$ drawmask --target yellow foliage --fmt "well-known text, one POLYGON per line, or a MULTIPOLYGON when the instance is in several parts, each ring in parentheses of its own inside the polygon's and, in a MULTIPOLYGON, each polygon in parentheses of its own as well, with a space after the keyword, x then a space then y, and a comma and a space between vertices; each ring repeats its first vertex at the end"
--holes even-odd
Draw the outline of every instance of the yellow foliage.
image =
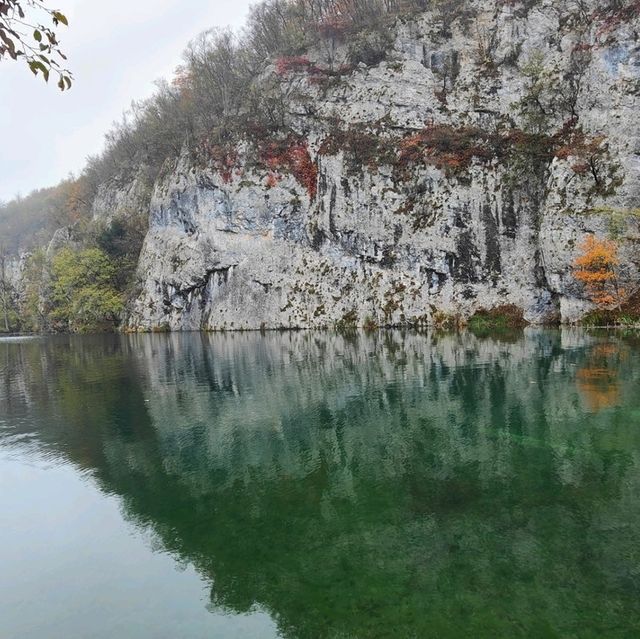
POLYGON ((602 409, 615 406, 619 403, 620 397, 620 389, 615 370, 613 370, 605 366, 587 366, 580 369, 576 372, 576 383, 584 398, 590 410, 596 412, 602 409))
POLYGON ((621 400, 621 386, 618 371, 620 367, 620 361, 627 358, 628 354, 620 348, 620 344, 608 343, 603 343, 593 346, 586 362, 576 371, 576 384, 589 410, 595 412, 618 405, 621 400))
POLYGON ((617 243, 611 240, 600 240, 590 234, 580 246, 581 253, 574 262, 574 274, 577 280, 583 284, 589 298, 598 308, 605 309, 620 305, 625 295, 624 290, 619 287, 617 272, 620 263, 617 252, 617 243))

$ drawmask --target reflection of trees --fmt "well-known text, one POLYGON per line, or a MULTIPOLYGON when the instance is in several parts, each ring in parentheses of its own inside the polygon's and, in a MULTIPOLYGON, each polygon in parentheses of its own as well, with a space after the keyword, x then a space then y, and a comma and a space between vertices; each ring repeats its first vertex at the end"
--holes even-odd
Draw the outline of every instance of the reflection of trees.
POLYGON ((576 382, 589 410, 596 411, 615 406, 619 403, 621 390, 619 379, 620 360, 629 355, 628 348, 621 348, 620 344, 612 343, 604 343, 597 345, 591 349, 588 359, 576 372, 576 382))
POLYGON ((597 364, 603 356, 617 371, 618 405, 637 412, 638 357, 626 342, 585 338, 583 333, 530 332, 520 341, 501 342, 469 335, 445 336, 385 333, 347 338, 325 333, 142 336, 61 341, 0 350, 4 383, 0 393, 2 406, 11 399, 13 416, 39 411, 38 443, 94 471, 105 490, 121 495, 129 518, 153 529, 167 550, 194 564, 212 584, 212 604, 234 611, 247 611, 255 602, 268 607, 289 636, 526 636, 557 633, 580 636, 582 627, 611 637, 618 622, 625 628, 639 617, 637 563, 629 557, 640 540, 640 505, 633 499, 639 480, 637 431, 623 413, 583 411, 577 371, 597 364))

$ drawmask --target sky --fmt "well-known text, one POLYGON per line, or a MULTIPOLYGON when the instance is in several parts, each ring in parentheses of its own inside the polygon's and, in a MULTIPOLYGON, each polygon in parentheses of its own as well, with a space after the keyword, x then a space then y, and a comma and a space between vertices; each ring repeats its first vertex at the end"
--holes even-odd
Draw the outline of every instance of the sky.
POLYGON ((155 80, 170 76, 181 60, 181 54, 190 40, 202 31, 215 26, 241 28, 253 0, 110 0, 106 2, 95 0, 47 0, 47 5, 63 12, 69 18, 69 28, 61 27, 58 33, 62 49, 68 57, 67 66, 75 77, 71 90, 61 93, 54 83, 46 84, 40 76, 34 77, 24 63, 3 59, 0 63, 0 201, 7 201, 19 194, 24 196, 34 189, 53 185, 72 173, 79 174, 87 156, 97 154, 103 146, 104 135, 132 101, 147 97, 153 92, 155 80))

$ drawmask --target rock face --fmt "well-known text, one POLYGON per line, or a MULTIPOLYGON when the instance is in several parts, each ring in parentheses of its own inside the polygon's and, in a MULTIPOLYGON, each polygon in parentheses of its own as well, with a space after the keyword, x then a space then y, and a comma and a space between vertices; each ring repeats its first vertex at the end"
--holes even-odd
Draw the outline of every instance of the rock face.
MULTIPOLYGON (((511 3, 479 1, 473 19, 453 22, 447 34, 431 13, 396 24, 387 58, 375 66, 358 65, 338 77, 322 70, 337 68, 346 60, 346 47, 313 51, 293 70, 271 67, 260 81, 276 78, 289 96, 286 119, 296 139, 287 163, 272 161, 250 144, 236 149, 232 166, 222 169, 214 162, 197 162, 186 152, 155 182, 150 207, 150 227, 140 258, 137 289, 126 318, 131 329, 244 329, 376 324, 431 323, 441 313, 470 316, 477 310, 516 304, 530 323, 577 320, 590 308, 571 274, 571 266, 585 234, 616 235, 631 277, 638 275, 640 228, 640 12, 599 15, 596 2, 582 15, 570 2, 511 3)), ((119 194, 101 194, 102 203, 131 197, 137 187, 128 186, 119 194)))
POLYGON ((112 219, 115 213, 126 214, 139 211, 148 201, 148 181, 145 177, 145 172, 142 168, 133 179, 126 180, 122 183, 113 183, 101 184, 98 188, 91 207, 93 217, 108 221, 112 219))

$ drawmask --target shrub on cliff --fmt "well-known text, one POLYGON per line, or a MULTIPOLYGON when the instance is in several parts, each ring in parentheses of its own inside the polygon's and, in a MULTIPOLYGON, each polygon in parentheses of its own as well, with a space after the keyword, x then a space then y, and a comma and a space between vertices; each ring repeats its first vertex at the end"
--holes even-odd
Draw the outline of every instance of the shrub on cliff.
POLYGON ((580 246, 580 252, 574 263, 574 273, 577 280, 584 285, 586 295, 598 309, 620 308, 627 295, 626 291, 621 282, 621 271, 617 244, 611 240, 600 240, 590 234, 580 246))

